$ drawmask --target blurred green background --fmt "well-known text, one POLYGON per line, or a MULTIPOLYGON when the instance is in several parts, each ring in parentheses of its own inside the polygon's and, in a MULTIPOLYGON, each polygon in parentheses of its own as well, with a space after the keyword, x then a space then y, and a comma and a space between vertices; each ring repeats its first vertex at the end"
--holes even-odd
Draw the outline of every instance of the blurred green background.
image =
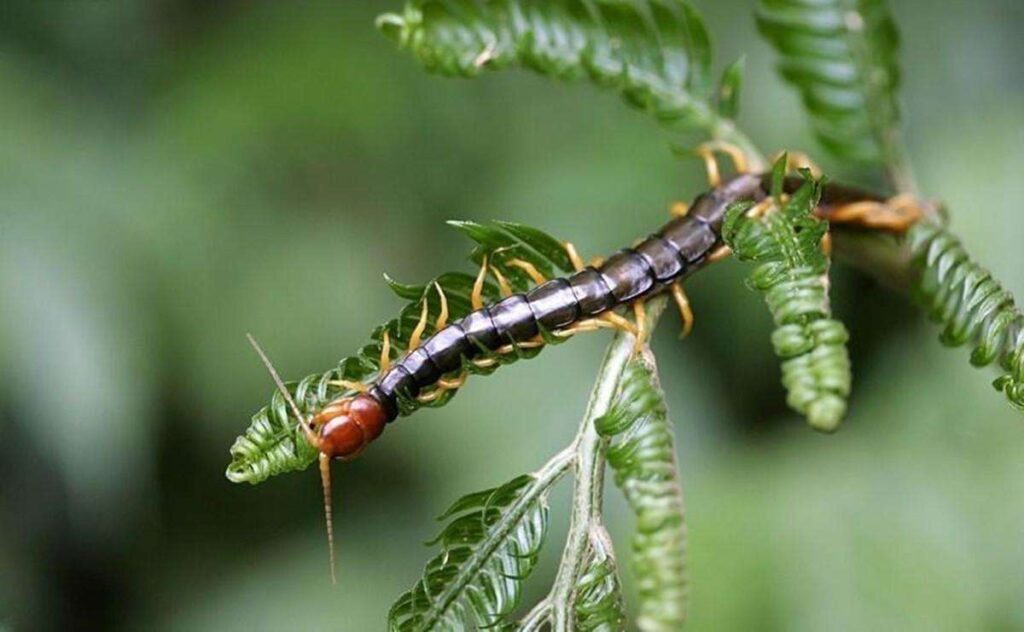
MULTIPOLYGON (((524 221, 576 242, 588 256, 608 252, 662 224, 671 200, 691 197, 704 186, 698 162, 672 158, 668 135, 608 94, 520 73, 497 74, 471 82, 430 77, 372 28, 372 18, 395 3, 142 1, 10 3, 0 16, 0 629, 381 630, 389 603, 419 577, 437 515, 453 498, 535 468, 573 436, 606 336, 590 335, 471 384, 450 406, 404 420, 359 461, 335 468, 340 582, 330 587, 317 477, 313 472, 284 476, 256 488, 226 482, 227 447, 271 394, 272 384, 243 338, 253 331, 288 378, 324 369, 362 344, 368 331, 398 308, 380 274, 416 282, 461 266, 469 244, 443 224, 447 218, 524 221)), ((679 344, 669 317, 655 340, 678 437, 691 529, 692 629, 878 630, 1024 630, 1024 423, 987 384, 995 374, 968 369, 965 352, 944 352, 934 341, 936 333, 905 300, 844 269, 837 270, 835 304, 853 331, 856 389, 847 423, 836 437, 817 436, 786 409, 768 339, 768 317, 756 296, 741 287, 742 267, 730 262, 700 275, 689 288, 699 318, 693 337, 679 344)), ((1024 49, 1019 34, 1024 8, 1020 0, 893 1, 904 32, 905 101, 912 152, 924 191, 950 203, 957 231, 1012 288, 1024 293, 1024 49)), ((745 51, 749 64, 742 122, 764 149, 794 148, 815 150, 795 97, 773 75, 771 54, 755 35, 750 1, 699 0, 716 40, 719 68, 745 51)), ((553 499, 553 531, 527 597, 539 596, 550 582, 566 524, 564 487, 553 499)), ((616 493, 609 494, 608 515, 625 557, 631 518, 616 493)), ((857 179, 858 175, 822 160, 832 176, 857 179)))

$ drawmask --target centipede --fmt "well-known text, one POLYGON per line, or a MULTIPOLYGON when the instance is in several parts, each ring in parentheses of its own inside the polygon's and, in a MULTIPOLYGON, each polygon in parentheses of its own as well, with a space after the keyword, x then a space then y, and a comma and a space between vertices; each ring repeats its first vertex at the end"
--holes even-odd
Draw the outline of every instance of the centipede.
MULTIPOLYGON (((635 337, 638 351, 650 333, 645 323, 644 302, 657 295, 670 293, 681 315, 685 335, 695 320, 682 283, 699 270, 731 254, 721 235, 727 211, 738 204, 757 205, 772 195, 773 186, 793 195, 805 183, 802 177, 750 172, 742 154, 730 146, 710 145, 697 151, 706 164, 711 187, 688 204, 674 204, 672 218, 653 234, 605 258, 586 265, 571 242, 560 245, 575 271, 552 279, 527 261, 513 259, 509 262, 534 283, 530 289, 517 293, 483 253, 480 270, 473 283, 468 313, 449 322, 448 300, 440 285, 434 284, 440 310, 430 335, 425 335, 429 313, 424 299, 421 315, 399 358, 393 358, 388 330, 381 331, 379 370, 367 381, 335 380, 347 392, 311 414, 303 414, 264 351, 250 335, 250 340, 266 367, 307 442, 318 454, 334 579, 330 462, 349 461, 361 455, 393 422, 461 387, 471 373, 489 372, 502 364, 502 358, 517 358, 583 332, 605 329, 627 331, 635 337), (736 173, 724 179, 713 154, 724 151, 732 157, 736 173), (502 297, 490 302, 484 300, 484 283, 489 274, 496 276, 502 297)), ((903 233, 921 217, 907 200, 889 199, 861 189, 829 182, 821 185, 815 215, 832 223, 903 233)))

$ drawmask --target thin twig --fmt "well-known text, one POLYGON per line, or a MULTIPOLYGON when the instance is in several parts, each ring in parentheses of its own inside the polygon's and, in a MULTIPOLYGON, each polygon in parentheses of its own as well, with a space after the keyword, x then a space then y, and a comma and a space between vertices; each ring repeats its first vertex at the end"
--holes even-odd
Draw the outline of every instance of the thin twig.
MULTIPOLYGON (((635 339, 630 333, 618 333, 610 344, 603 361, 575 442, 576 449, 574 490, 570 528, 560 565, 550 596, 552 629, 556 632, 572 630, 574 621, 573 603, 576 586, 586 560, 593 523, 600 521, 602 507, 606 441, 597 433, 594 422, 608 412, 618 391, 624 369, 634 353, 635 339)), ((666 304, 665 297, 658 297, 647 304, 647 317, 652 331, 666 304)))

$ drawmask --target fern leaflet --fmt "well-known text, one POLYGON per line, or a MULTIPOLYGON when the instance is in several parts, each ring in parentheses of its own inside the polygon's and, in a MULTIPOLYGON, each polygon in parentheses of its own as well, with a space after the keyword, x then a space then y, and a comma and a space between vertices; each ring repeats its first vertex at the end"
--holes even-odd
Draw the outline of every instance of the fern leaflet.
POLYGON ((508 624, 506 618, 518 604, 522 582, 534 568, 547 528, 547 495, 550 488, 567 470, 572 460, 572 453, 567 451, 560 454, 535 474, 521 476, 499 487, 468 495, 457 501, 441 518, 451 520, 432 543, 440 544, 442 551, 427 564, 422 578, 412 589, 398 598, 389 615, 389 629, 394 631, 461 630, 470 625, 487 628, 508 624))
MULTIPOLYGON (((758 264, 746 281, 749 286, 763 294, 776 324, 772 339, 776 355, 782 359, 782 381, 788 392, 787 402, 795 410, 805 415, 813 428, 827 433, 836 430, 846 411, 846 401, 851 385, 851 373, 846 343, 849 337, 845 326, 832 318, 828 295, 828 259, 822 249, 821 242, 828 229, 828 223, 811 215, 820 194, 820 185, 809 178, 780 210, 771 210, 760 217, 748 216, 749 204, 730 209, 723 227, 723 238, 740 260, 758 264)), ((780 183, 785 160, 784 156, 776 166, 775 182, 780 183)))
POLYGON ((585 570, 578 581, 574 595, 575 628, 582 632, 620 630, 625 630, 626 620, 612 544, 603 528, 591 531, 585 570))
MULTIPOLYGON (((723 120, 712 103, 711 52, 708 34, 697 12, 684 0, 488 0, 484 3, 473 0, 412 0, 401 14, 391 13, 379 16, 378 28, 410 52, 430 71, 450 76, 475 77, 485 70, 498 70, 514 66, 530 69, 543 75, 565 80, 585 79, 621 94, 629 104, 649 112, 660 121, 684 129, 711 130, 723 120)), ((735 72, 729 75, 730 91, 736 90, 738 79, 735 72)), ((734 104, 726 98, 727 108, 734 104)))
POLYGON ((637 625, 642 630, 678 630, 685 624, 687 613, 686 529, 683 496, 675 457, 673 432, 652 357, 648 353, 633 358, 625 369, 615 403, 609 413, 596 421, 596 429, 602 435, 614 440, 607 452, 608 462, 615 474, 615 480, 636 515, 636 530, 632 542, 632 571, 637 580, 640 603, 637 625))
POLYGON ((1016 305, 1013 295, 994 278, 991 273, 973 260, 958 240, 936 221, 924 220, 915 225, 908 235, 915 263, 922 272, 915 289, 919 299, 926 305, 933 320, 946 326, 939 339, 948 346, 959 346, 972 341, 975 345, 969 361, 976 366, 985 366, 997 361, 1007 373, 995 380, 993 384, 997 390, 1004 392, 1009 402, 1024 412, 1024 315, 1016 305))
POLYGON ((902 159, 896 154, 901 151, 897 140, 899 113, 897 98, 900 76, 897 57, 899 42, 898 30, 883 0, 761 0, 757 13, 760 30, 781 55, 780 74, 800 92, 818 138, 827 149, 839 156, 872 163, 890 163, 902 159))

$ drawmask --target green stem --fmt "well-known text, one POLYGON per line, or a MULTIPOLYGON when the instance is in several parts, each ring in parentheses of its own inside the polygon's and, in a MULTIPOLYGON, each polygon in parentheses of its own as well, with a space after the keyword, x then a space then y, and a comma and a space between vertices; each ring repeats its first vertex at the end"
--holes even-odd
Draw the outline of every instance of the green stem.
MULTIPOLYGON (((606 441, 597 433, 594 422, 608 412, 618 391, 625 368, 635 351, 635 337, 620 331, 610 343, 602 363, 574 444, 576 448, 574 489, 570 529, 550 598, 552 626, 554 632, 573 630, 574 618, 573 604, 575 589, 585 563, 593 525, 600 524, 602 507, 606 441)), ((647 304, 647 320, 649 329, 653 330, 666 304, 665 297, 657 297, 647 304)))
POLYGON ((534 607, 522 620, 517 628, 517 632, 537 632, 549 620, 551 607, 549 599, 545 598, 534 607))

